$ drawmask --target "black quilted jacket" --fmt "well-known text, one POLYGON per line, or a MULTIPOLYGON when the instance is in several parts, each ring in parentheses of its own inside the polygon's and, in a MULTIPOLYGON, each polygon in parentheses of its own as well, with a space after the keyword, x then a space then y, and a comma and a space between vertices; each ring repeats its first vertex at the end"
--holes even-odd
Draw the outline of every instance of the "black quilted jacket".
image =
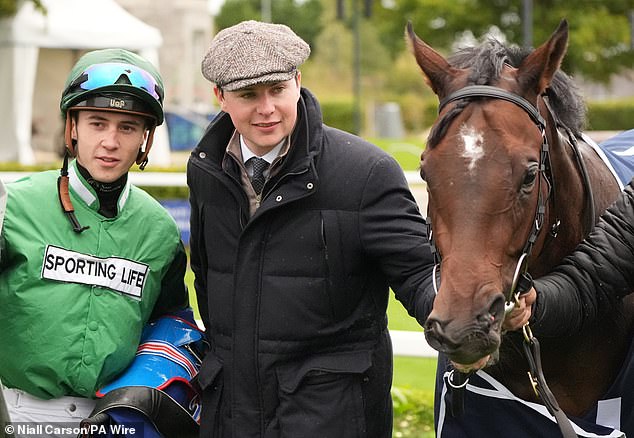
POLYGON ((222 158, 234 128, 228 115, 222 113, 211 125, 187 164, 191 206, 191 260, 199 306, 211 346, 200 372, 200 382, 204 389, 201 436, 246 438, 255 437, 390 437, 392 412, 390 395, 392 356, 386 320, 389 286, 419 321, 424 321, 435 297, 430 286, 432 262, 425 225, 402 172, 395 160, 374 146, 350 134, 323 125, 320 109, 314 97, 304 88, 299 104, 299 118, 292 136, 292 146, 279 172, 265 183, 261 206, 250 219, 248 201, 242 188, 237 163, 222 158))
POLYGON ((531 320, 532 329, 536 334, 546 336, 563 336, 577 332, 585 325, 603 315, 612 308, 612 304, 634 290, 634 178, 616 202, 603 214, 598 224, 588 238, 550 274, 534 281, 538 293, 531 320))

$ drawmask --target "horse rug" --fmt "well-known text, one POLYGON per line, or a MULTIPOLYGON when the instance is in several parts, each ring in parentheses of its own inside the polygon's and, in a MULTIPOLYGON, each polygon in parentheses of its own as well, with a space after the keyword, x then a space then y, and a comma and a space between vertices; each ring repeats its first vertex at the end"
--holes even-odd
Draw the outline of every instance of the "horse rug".
MULTIPOLYGON (((463 408, 461 414, 452 417, 453 390, 447 383, 452 367, 444 354, 439 354, 436 382, 435 409, 436 437, 441 438, 512 437, 517 438, 556 437, 561 435, 555 419, 543 405, 526 401, 515 396, 501 383, 482 370, 471 376, 463 392, 463 408)), ((600 437, 614 438, 634 435, 634 355, 634 339, 630 345, 629 352, 622 368, 614 383, 599 401, 582 417, 569 417, 578 436, 591 438, 600 437)))
MULTIPOLYGON (((516 438, 526 438, 560 436, 560 432, 555 419, 543 405, 526 401, 515 396, 501 383, 482 370, 471 376, 462 396, 464 407, 459 415, 452 416, 453 388, 447 384, 452 368, 444 354, 439 354, 436 382, 435 418, 437 438, 459 438, 493 436, 512 436, 516 438)), ((581 437, 624 437, 624 430, 634 434, 634 383, 634 340, 626 361, 618 377, 610 389, 598 403, 581 418, 571 417, 575 431, 581 437)), ((610 169, 622 189, 634 176, 634 129, 618 134, 598 144, 584 134, 583 139, 593 148, 610 169)))
POLYGON ((620 133, 604 141, 597 145, 596 143, 586 136, 582 135, 584 141, 591 145, 606 164, 613 174, 619 183, 621 189, 630 182, 634 175, 634 128, 620 133))

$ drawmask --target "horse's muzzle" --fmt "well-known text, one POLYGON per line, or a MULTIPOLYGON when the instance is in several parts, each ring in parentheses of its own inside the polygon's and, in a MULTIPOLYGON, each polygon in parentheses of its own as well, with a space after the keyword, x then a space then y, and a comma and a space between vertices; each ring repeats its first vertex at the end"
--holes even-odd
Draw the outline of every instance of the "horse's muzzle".
POLYGON ((503 299, 499 300, 496 299, 490 309, 466 323, 460 323, 456 320, 442 320, 434 316, 434 311, 425 323, 425 336, 430 346, 438 351, 446 354, 452 362, 463 364, 471 364, 477 362, 481 359, 496 352, 501 344, 501 326, 504 316, 504 306, 503 299))

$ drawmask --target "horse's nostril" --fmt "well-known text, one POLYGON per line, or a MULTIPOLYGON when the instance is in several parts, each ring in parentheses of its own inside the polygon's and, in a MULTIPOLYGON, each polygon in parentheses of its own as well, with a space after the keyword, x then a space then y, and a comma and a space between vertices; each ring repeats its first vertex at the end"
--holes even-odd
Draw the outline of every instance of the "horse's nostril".
POLYGON ((488 312, 482 315, 479 315, 477 319, 480 325, 480 328, 484 330, 484 331, 488 331, 496 320, 496 316, 491 313, 488 312))
POLYGON ((505 304, 505 300, 503 296, 499 294, 493 301, 489 309, 489 313, 493 318, 494 320, 498 320, 504 317, 505 304))
POLYGON ((453 349, 455 345, 447 336, 444 325, 441 321, 430 316, 425 323, 424 328, 425 337, 430 346, 439 351, 446 351, 449 349, 453 349))
POLYGON ((439 320, 431 317, 430 316, 425 323, 424 328, 426 332, 431 333, 439 334, 442 333, 442 325, 439 320))
POLYGON ((489 331, 494 326, 496 322, 501 321, 504 315, 504 298, 500 295, 493 300, 488 310, 482 314, 477 317, 478 323, 480 324, 480 328, 485 331, 489 331))

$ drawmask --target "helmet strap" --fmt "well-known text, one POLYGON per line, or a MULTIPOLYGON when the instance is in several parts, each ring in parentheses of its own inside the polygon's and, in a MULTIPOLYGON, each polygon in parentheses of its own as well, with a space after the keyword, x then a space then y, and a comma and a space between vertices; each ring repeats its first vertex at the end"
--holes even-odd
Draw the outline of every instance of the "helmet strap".
POLYGON ((76 233, 80 233, 89 228, 81 226, 74 213, 74 209, 70 197, 69 188, 68 165, 69 150, 67 149, 64 154, 64 159, 60 174, 57 182, 59 199, 63 211, 66 215, 71 223, 73 229, 76 233))
POLYGON ((139 166, 140 170, 144 170, 144 169, 148 163, 148 157, 151 147, 153 143, 153 139, 156 126, 154 124, 149 130, 147 139, 145 145, 145 151, 140 150, 137 158, 136 162, 139 166))

